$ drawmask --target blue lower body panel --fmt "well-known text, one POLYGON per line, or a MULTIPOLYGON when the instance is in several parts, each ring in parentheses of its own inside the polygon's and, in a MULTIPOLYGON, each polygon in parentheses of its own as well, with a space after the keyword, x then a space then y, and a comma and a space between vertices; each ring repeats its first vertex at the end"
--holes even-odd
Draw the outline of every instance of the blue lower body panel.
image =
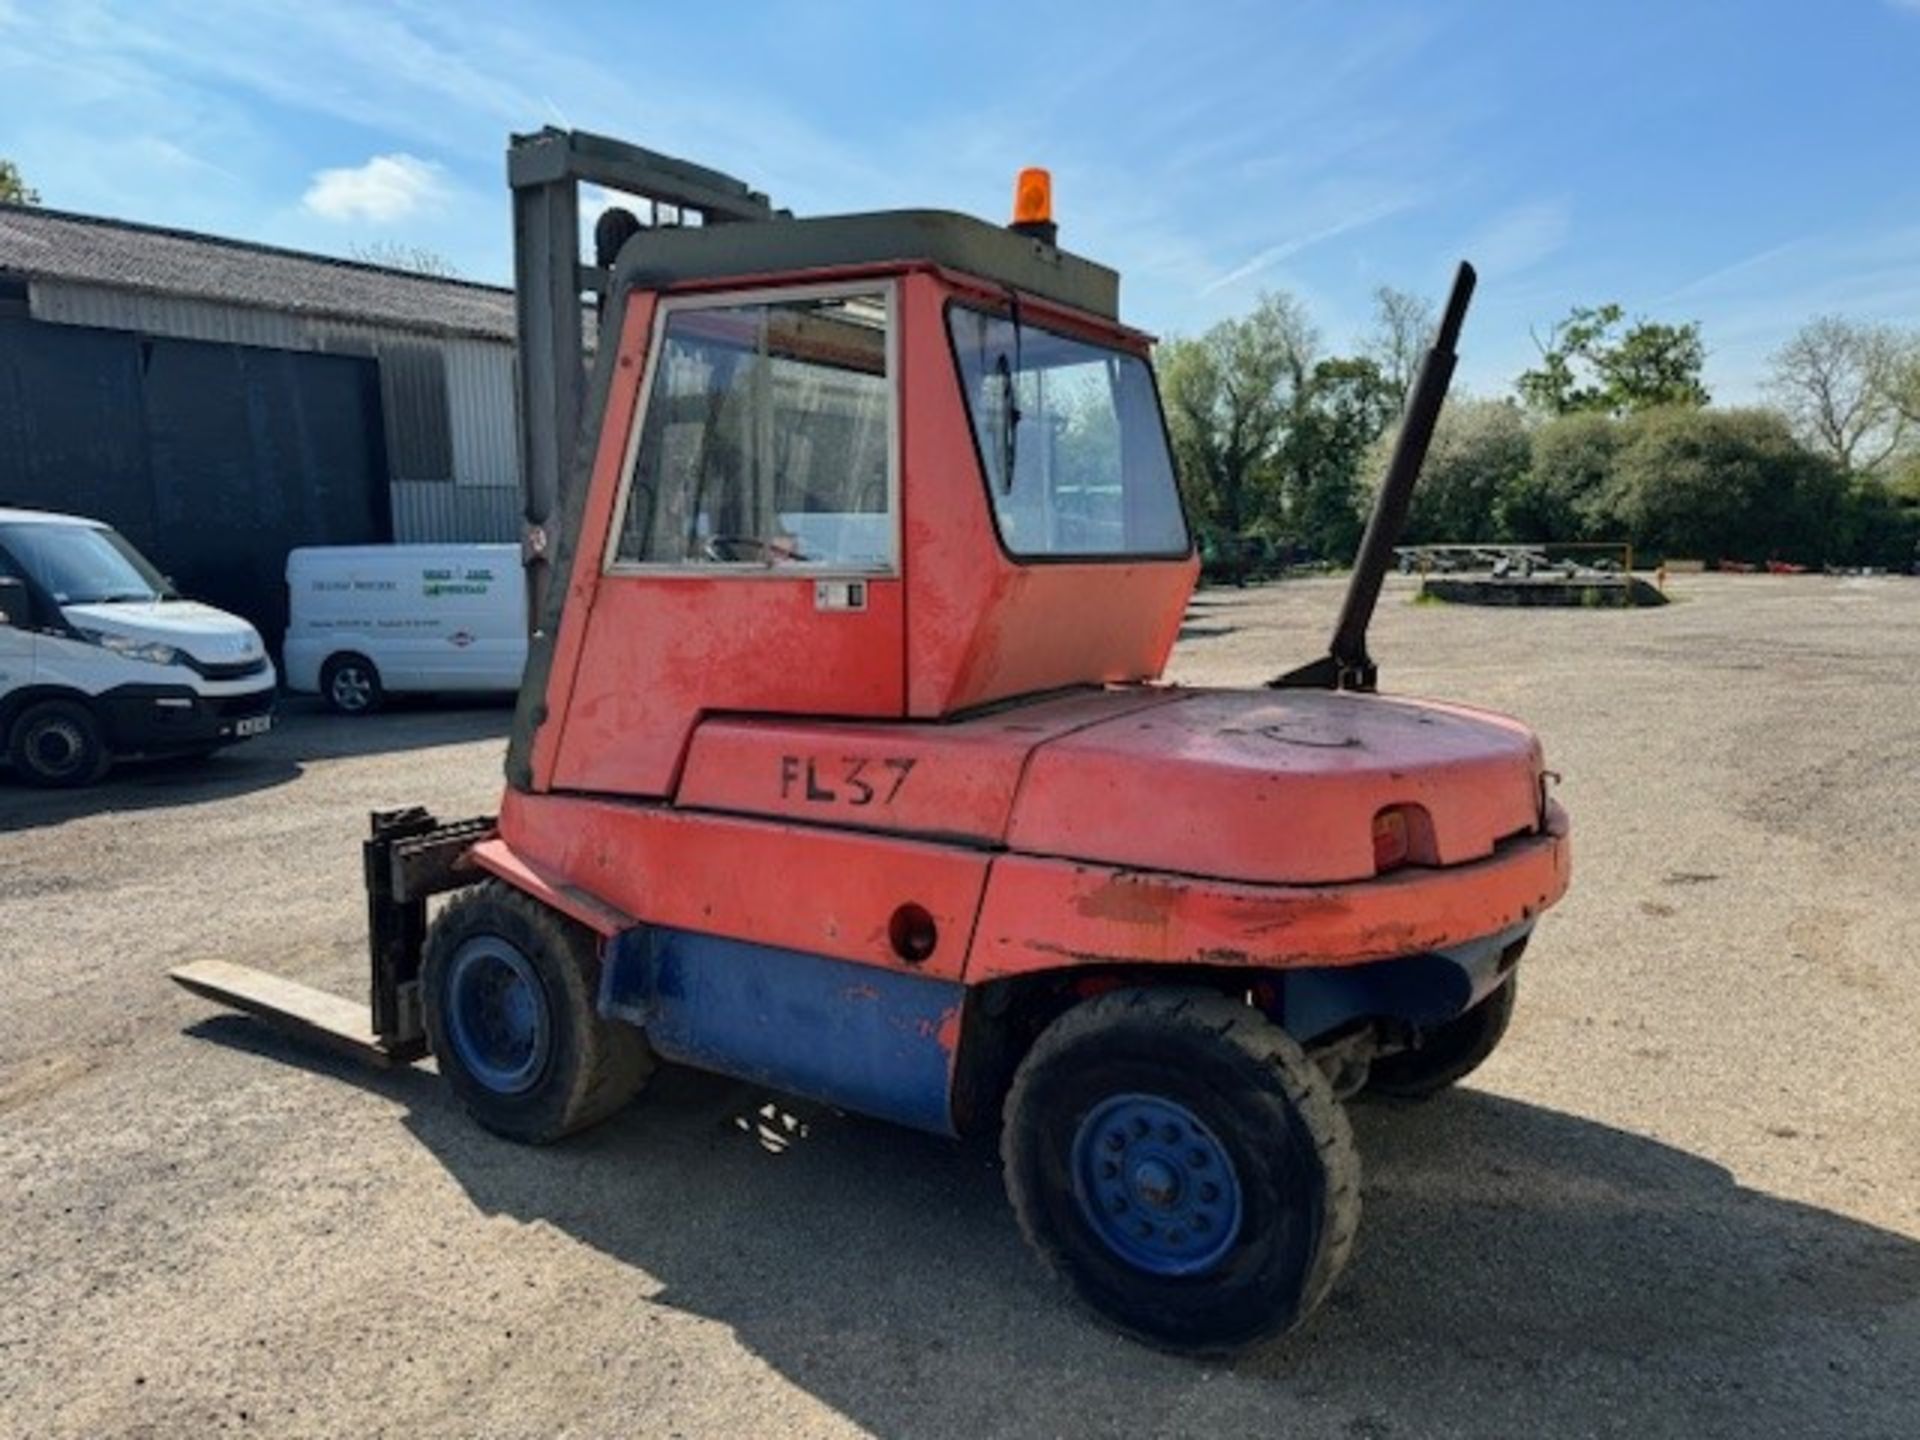
POLYGON ((643 927, 618 937, 602 976, 601 1012, 643 1026, 652 1047, 663 1058, 745 1079, 925 1131, 953 1134, 950 1091, 964 989, 961 984, 687 931, 643 927))
POLYGON ((1467 1012, 1504 982, 1533 928, 1533 921, 1442 951, 1358 965, 1308 968, 1284 973, 1281 1005, 1284 1027, 1304 1044, 1361 1016, 1391 1018, 1422 1026, 1437 1025, 1467 1012))

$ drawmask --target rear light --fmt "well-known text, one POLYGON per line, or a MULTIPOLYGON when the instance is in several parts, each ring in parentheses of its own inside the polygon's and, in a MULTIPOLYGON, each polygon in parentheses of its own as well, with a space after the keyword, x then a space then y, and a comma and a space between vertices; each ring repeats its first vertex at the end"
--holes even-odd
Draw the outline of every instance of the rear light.
POLYGON ((1391 807, 1381 811, 1374 817, 1372 831, 1373 851, 1376 874, 1382 874, 1406 864, 1410 849, 1408 816, 1404 807, 1391 807))

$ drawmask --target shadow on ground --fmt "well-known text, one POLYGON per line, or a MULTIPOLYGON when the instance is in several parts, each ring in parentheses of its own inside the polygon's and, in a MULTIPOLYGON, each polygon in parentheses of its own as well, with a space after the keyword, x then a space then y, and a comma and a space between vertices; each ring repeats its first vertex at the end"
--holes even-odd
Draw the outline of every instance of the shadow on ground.
POLYGON ((40 790, 20 783, 6 766, 0 764, 0 832, 48 826, 94 814, 186 806, 231 799, 278 786, 296 779, 310 762, 492 740, 504 743, 512 721, 512 702, 407 701, 365 717, 339 717, 312 701, 283 701, 270 735, 234 745, 206 757, 118 763, 101 783, 81 790, 40 790))
POLYGON ((206 757, 119 764, 98 784, 78 790, 41 790, 20 783, 10 771, 0 767, 0 833, 49 826, 96 814, 187 806, 230 799, 279 786, 297 778, 303 768, 293 757, 269 752, 261 741, 206 757))
POLYGON ((1196 623, 1185 623, 1179 629, 1177 638, 1181 641, 1188 641, 1226 636, 1237 632, 1241 627, 1233 625, 1196 623))
POLYGON ((634 1271, 635 1293, 728 1325, 748 1350, 855 1423, 881 1436, 1004 1433, 1325 1433, 1374 1439, 1431 1434, 1748 1434, 1757 1415, 1773 1434, 1903 1434, 1920 1404, 1920 1379, 1894 1359, 1920 1322, 1920 1245, 1890 1232, 1744 1188, 1716 1163, 1574 1116, 1465 1089, 1418 1108, 1356 1107, 1354 1118, 1368 1173, 1361 1249, 1325 1309, 1277 1352, 1214 1371, 1112 1338, 1072 1311, 1023 1250, 1003 1197, 991 1142, 946 1143, 684 1070, 665 1069, 635 1106, 601 1128, 547 1151, 521 1150, 478 1131, 425 1072, 367 1075, 289 1045, 253 1023, 228 1016, 198 1024, 193 1033, 376 1088, 409 1107, 406 1124, 484 1212, 554 1226, 634 1271))
POLYGON ((317 700, 301 697, 282 700, 276 731, 265 744, 269 751, 301 761, 334 759, 413 750, 492 739, 504 742, 513 721, 513 698, 479 698, 391 697, 380 710, 368 715, 350 717, 334 713, 317 700))

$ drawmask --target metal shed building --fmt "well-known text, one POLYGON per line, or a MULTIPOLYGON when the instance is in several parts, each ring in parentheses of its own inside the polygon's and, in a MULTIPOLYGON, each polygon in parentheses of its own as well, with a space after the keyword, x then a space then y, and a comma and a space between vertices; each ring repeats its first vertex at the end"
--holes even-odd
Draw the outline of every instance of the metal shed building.
POLYGON ((115 523, 192 593, 250 616, 275 642, 284 619, 283 566, 294 544, 516 539, 520 512, 514 390, 514 307, 512 291, 202 235, 28 207, 0 205, 0 502, 84 512, 115 523))

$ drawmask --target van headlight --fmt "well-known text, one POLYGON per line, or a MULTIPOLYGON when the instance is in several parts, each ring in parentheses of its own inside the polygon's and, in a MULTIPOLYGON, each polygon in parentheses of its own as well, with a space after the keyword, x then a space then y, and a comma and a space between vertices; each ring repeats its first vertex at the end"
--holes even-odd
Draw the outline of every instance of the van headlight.
POLYGON ((150 641, 96 630, 81 630, 82 636, 89 641, 125 658, 163 665, 176 664, 180 654, 176 648, 157 641, 150 641))

